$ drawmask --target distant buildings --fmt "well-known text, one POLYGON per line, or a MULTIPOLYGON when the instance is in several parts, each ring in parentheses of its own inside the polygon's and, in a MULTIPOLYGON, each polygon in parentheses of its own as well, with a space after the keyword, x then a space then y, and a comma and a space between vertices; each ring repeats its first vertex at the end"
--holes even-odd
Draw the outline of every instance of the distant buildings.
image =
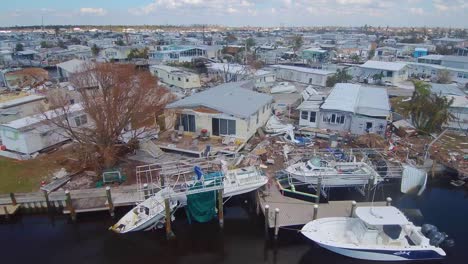
POLYGON ((214 77, 219 78, 225 82, 234 82, 248 80, 253 80, 255 87, 268 87, 274 84, 276 77, 275 73, 261 69, 257 70, 253 69, 249 66, 237 64, 225 63, 211 63, 207 65, 208 76, 213 78, 214 77))

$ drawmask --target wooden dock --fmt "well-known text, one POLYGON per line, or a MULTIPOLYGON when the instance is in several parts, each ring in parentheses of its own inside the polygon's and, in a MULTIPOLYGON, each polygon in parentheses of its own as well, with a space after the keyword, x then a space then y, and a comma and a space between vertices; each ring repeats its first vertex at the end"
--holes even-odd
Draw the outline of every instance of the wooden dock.
MULTIPOLYGON (((67 207, 66 200, 66 193, 62 190, 51 192, 44 192, 22 193, 14 194, 14 202, 9 194, 4 194, 0 195, 0 208, 7 206, 9 210, 14 208, 10 206, 15 206, 17 211, 21 207, 27 209, 47 209, 48 205, 55 208, 63 208, 63 213, 66 214, 70 213, 67 207), (47 193, 48 204, 46 198, 46 193, 47 193)), ((105 188, 97 188, 93 189, 71 190, 70 193, 72 204, 76 213, 86 212, 103 211, 109 210, 109 206, 105 188)), ((137 191, 137 185, 130 185, 128 186, 122 186, 111 188, 112 199, 113 207, 126 206, 132 206, 139 202, 141 198, 137 191)), ((0 214, 5 212, 3 209, 0 214)))
MULTIPOLYGON (((303 225, 310 221, 312 221, 314 216, 314 203, 309 202, 285 196, 282 195, 276 185, 267 186, 263 192, 258 192, 258 203, 264 215, 265 213, 265 206, 268 205, 270 209, 268 216, 268 223, 270 228, 275 227, 275 210, 277 207, 280 211, 279 216, 278 226, 281 227, 303 225)), ((340 217, 349 216, 351 212, 352 201, 331 201, 327 203, 319 203, 317 218, 334 217, 340 217)), ((373 204, 365 202, 363 203, 357 203, 357 206, 369 206, 373 204)), ((373 205, 378 206, 386 205, 386 202, 374 202, 373 205)))

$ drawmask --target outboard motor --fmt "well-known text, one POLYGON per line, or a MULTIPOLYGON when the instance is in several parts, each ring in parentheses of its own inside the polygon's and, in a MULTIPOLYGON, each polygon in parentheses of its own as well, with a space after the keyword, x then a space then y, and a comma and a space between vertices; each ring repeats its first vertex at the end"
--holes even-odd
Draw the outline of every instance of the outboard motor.
POLYGON ((429 224, 423 224, 421 228, 421 230, 422 234, 428 238, 430 238, 432 233, 434 233, 438 231, 437 227, 433 225, 429 224))
POLYGON ((446 238, 441 245, 441 247, 446 248, 450 248, 454 246, 455 244, 455 243, 454 239, 450 238, 446 238))
POLYGON ((429 241, 430 245, 438 247, 446 238, 446 235, 440 232, 432 232, 430 235, 430 239, 429 241))

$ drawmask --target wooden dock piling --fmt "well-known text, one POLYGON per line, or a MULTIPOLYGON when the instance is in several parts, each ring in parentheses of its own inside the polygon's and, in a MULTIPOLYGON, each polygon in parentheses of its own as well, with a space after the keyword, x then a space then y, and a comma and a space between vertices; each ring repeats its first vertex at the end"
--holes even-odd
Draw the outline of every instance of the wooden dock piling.
POLYGON ((392 200, 392 198, 391 197, 387 197, 386 200, 386 204, 387 206, 391 206, 392 200))
POLYGON ((224 226, 224 220, 223 203, 223 189, 219 189, 218 192, 218 217, 219 223, 221 230, 224 226))
POLYGON ((269 234, 269 205, 265 205, 264 217, 265 219, 264 229, 265 233, 265 240, 268 240, 269 234))
POLYGON ((275 218, 274 222, 275 220, 274 231, 274 240, 276 241, 278 239, 279 227, 279 216, 280 210, 279 208, 275 208, 275 218))
POLYGON ((355 210, 357 206, 357 205, 356 201, 352 201, 350 215, 350 217, 353 217, 354 215, 355 210))
POLYGON ((10 217, 9 212, 6 206, 2 207, 4 208, 5 218, 8 220, 10 217))
POLYGON ((16 198, 14 193, 10 193, 10 197, 12 205, 14 205, 14 207, 17 203, 16 198))
POLYGON ((169 240, 171 240, 175 238, 175 236, 172 230, 171 225, 171 212, 169 198, 167 198, 164 200, 165 206, 165 215, 166 233, 166 238, 169 240))
POLYGON ((50 212, 51 207, 50 209, 50 207, 49 194, 47 190, 43 190, 44 197, 45 199, 47 212, 50 212))
POLYGON ((114 205, 112 200, 111 189, 108 185, 106 188, 106 194, 109 210, 110 216, 113 217, 114 217, 114 205))
POLYGON ((65 192, 66 197, 66 201, 67 207, 70 213, 70 218, 71 216, 72 221, 76 221, 76 213, 74 208, 73 205, 70 192, 71 191, 67 190, 65 192))
POLYGON ((313 220, 316 220, 318 217, 318 211, 319 207, 318 204, 315 204, 313 207, 313 220))
POLYGON ((317 187, 317 194, 316 194, 317 196, 315 200, 315 203, 318 204, 320 203, 321 189, 322 182, 322 178, 318 178, 317 187))

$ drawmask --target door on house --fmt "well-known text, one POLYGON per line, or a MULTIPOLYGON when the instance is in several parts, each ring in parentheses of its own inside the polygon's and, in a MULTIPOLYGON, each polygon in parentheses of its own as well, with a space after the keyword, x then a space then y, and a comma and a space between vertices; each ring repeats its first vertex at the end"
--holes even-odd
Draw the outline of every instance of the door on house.
POLYGON ((312 78, 309 78, 309 84, 312 84, 312 78))
POLYGON ((370 132, 372 130, 373 124, 372 122, 366 122, 366 132, 370 132))
MULTIPOLYGON (((180 114, 179 117, 179 121, 178 119, 177 123, 179 126, 183 126, 184 131, 189 132, 195 132, 195 116, 190 114, 180 114)), ((178 130, 178 127, 177 128, 178 130)))

